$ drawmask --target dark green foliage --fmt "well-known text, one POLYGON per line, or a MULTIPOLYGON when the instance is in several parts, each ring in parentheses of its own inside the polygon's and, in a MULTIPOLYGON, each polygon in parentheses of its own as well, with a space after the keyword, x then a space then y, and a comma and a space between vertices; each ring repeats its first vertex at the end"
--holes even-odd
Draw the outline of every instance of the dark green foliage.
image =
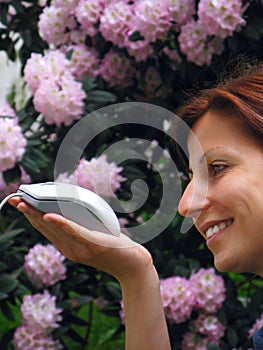
MULTIPOLYGON (((188 62, 184 56, 176 71, 172 69, 163 56, 159 55, 154 63, 158 66, 166 93, 157 97, 145 95, 145 91, 134 86, 127 88, 110 87, 100 79, 87 78, 81 83, 87 95, 84 114, 89 114, 101 107, 124 101, 144 101, 174 110, 185 100, 185 91, 191 91, 208 86, 218 78, 233 72, 237 63, 246 64, 257 59, 263 59, 263 11, 261 1, 243 1, 244 5, 251 3, 245 15, 248 24, 225 41, 225 49, 221 56, 214 57, 211 65, 200 67, 188 62)), ((65 349, 72 350, 118 350, 124 349, 124 329, 119 320, 121 293, 119 286, 113 278, 91 268, 67 261, 67 279, 49 288, 50 292, 57 297, 59 307, 63 308, 63 320, 60 328, 54 332, 54 337, 60 339, 65 349), (106 299, 106 304, 100 309, 96 303, 98 298, 106 299)), ((33 245, 39 242, 48 243, 18 212, 7 205, 0 216, 0 349, 12 350, 12 339, 14 330, 21 325, 20 305, 25 294, 38 292, 23 269, 24 256, 33 245)), ((227 291, 226 301, 218 314, 219 319, 226 325, 226 332, 219 347, 213 344, 207 344, 207 350, 249 349, 252 345, 247 332, 263 311, 263 282, 258 277, 230 273, 223 275, 227 291)), ((213 266, 213 257, 203 244, 202 239, 192 227, 188 233, 180 233, 182 218, 177 214, 163 233, 145 245, 151 252, 156 266, 161 278, 177 275, 189 277, 192 271, 213 266)), ((37 0, 25 1, 12 0, 8 3, 0 3, 0 20, 3 25, 0 29, 0 50, 5 52, 8 58, 13 61, 19 59, 22 65, 22 73, 26 62, 32 53, 43 53, 48 46, 39 35, 37 21, 42 10, 37 0), (17 37, 13 36, 13 32, 18 33, 23 40, 21 48, 16 52, 17 37), (13 6, 17 12, 10 21, 8 17, 9 6, 13 6)), ((21 164, 31 176, 33 182, 49 181, 53 179, 54 163, 60 144, 71 127, 48 125, 41 120, 33 134, 28 133, 39 117, 30 98, 24 107, 17 111, 23 131, 27 136, 28 145, 21 164), (53 143, 49 141, 52 135, 57 136, 53 143)), ((149 199, 145 205, 136 212, 136 216, 141 216, 147 220, 157 208, 162 191, 159 176, 142 161, 124 164, 123 176, 128 177, 127 181, 118 192, 119 198, 126 200, 131 198, 130 186, 134 180, 139 178, 147 181, 150 191, 149 199)), ((130 124, 119 127, 109 128, 94 139, 89 148, 84 152, 88 159, 100 154, 108 146, 119 140, 135 137, 156 140, 164 147, 170 147, 166 136, 152 128, 145 128, 130 124)), ((187 323, 168 327, 174 349, 180 349, 182 335, 187 329, 187 323)), ((172 32, 162 41, 156 43, 155 49, 158 53, 165 45, 172 49, 178 49, 178 33, 172 32)), ((20 178, 20 166, 6 171, 3 175, 6 182, 20 178)), ((103 41, 98 34, 96 45, 102 55, 111 44, 103 41)), ((142 76, 153 61, 150 59, 144 62, 135 63, 142 76)), ((143 40, 141 34, 135 31, 130 37, 131 41, 143 40)), ((107 123, 107 119, 100 116, 95 121, 102 126, 107 123)), ((14 99, 10 98, 10 103, 15 107, 14 99)), ((137 223, 130 218, 130 226, 137 223)), ((87 38, 87 44, 91 44, 91 39, 87 38)), ((68 53, 69 60, 72 53, 68 53)), ((157 152, 154 157, 158 158, 157 152)))

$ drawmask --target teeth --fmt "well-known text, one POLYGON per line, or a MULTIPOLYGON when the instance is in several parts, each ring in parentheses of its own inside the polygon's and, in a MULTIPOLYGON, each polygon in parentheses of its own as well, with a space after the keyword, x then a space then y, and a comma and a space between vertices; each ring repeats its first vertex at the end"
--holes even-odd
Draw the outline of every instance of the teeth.
POLYGON ((231 219, 225 222, 221 222, 219 225, 215 225, 209 228, 206 232, 207 239, 208 238, 209 238, 217 232, 227 227, 231 224, 233 220, 231 219))

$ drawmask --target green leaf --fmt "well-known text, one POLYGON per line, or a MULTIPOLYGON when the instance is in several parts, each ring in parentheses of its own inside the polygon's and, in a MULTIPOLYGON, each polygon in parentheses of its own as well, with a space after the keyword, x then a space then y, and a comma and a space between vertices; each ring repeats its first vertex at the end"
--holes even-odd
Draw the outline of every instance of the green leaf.
POLYGON ((6 302, 2 303, 1 302, 1 307, 2 311, 6 318, 10 320, 10 321, 14 321, 15 319, 15 318, 10 307, 9 306, 6 302))
POLYGON ((106 282, 106 287, 107 289, 116 300, 121 300, 121 293, 120 288, 118 283, 111 281, 107 283, 106 282))
POLYGON ((144 40, 144 38, 139 31, 135 30, 137 31, 135 31, 129 36, 129 40, 132 42, 135 42, 140 40, 144 40))
POLYGON ((19 282, 15 279, 6 274, 4 274, 0 276, 0 290, 2 293, 6 293, 7 295, 16 288, 19 282))
POLYGON ((248 24, 246 27, 244 27, 241 33, 241 35, 247 39, 256 41, 260 40, 260 36, 255 28, 248 24))
POLYGON ((15 328, 10 329, 8 332, 7 331, 4 335, 1 340, 0 345, 0 349, 9 349, 8 345, 11 341, 13 339, 13 335, 15 330, 15 328))
POLYGON ((8 171, 3 172, 3 176, 4 180, 7 184, 12 183, 19 182, 21 178, 21 170, 19 166, 18 165, 11 169, 6 170, 8 171))
POLYGON ((227 332, 227 336, 228 342, 231 347, 236 347, 238 342, 238 337, 236 332, 234 328, 230 327, 228 327, 227 332))
POLYGON ((0 21, 2 24, 7 26, 8 24, 7 16, 8 12, 8 6, 10 5, 6 4, 1 4, 0 7, 0 21))
POLYGON ((101 104, 113 103, 115 102, 117 98, 116 97, 113 93, 107 91, 101 90, 93 90, 88 93, 88 102, 91 102, 101 104))
POLYGON ((8 294, 4 293, 1 291, 0 292, 0 300, 2 300, 8 297, 8 294))
POLYGON ((4 271, 8 268, 8 265, 7 264, 0 261, 0 273, 4 271))
POLYGON ((70 323, 71 324, 82 326, 87 326, 87 321, 86 321, 79 317, 75 316, 72 313, 69 317, 70 323))
POLYGON ((95 299, 91 296, 87 295, 81 295, 77 297, 72 298, 74 299, 73 304, 77 306, 76 307, 82 306, 88 304, 94 300, 95 299))
POLYGON ((260 36, 263 36, 263 19, 261 17, 255 16, 253 18, 253 28, 257 31, 260 36))
POLYGON ((70 60, 71 60, 74 50, 72 49, 68 51, 67 50, 66 57, 69 61, 70 60))
POLYGON ((0 236, 0 246, 5 243, 9 242, 12 243, 11 240, 13 238, 20 234, 25 230, 23 229, 15 229, 17 230, 13 230, 8 232, 1 235, 0 236))
POLYGON ((16 10, 16 12, 20 14, 24 14, 24 7, 22 5, 20 0, 13 0, 12 3, 12 4, 16 10))
POLYGON ((84 91, 88 92, 95 89, 97 87, 97 83, 95 79, 90 77, 85 79, 82 82, 82 87, 84 91))
POLYGON ((22 32, 22 37, 24 41, 26 47, 27 46, 29 48, 31 47, 32 43, 32 36, 30 30, 24 30, 26 31, 22 32))
POLYGON ((218 346, 212 343, 209 343, 207 346, 207 350, 220 350, 222 349, 218 346))

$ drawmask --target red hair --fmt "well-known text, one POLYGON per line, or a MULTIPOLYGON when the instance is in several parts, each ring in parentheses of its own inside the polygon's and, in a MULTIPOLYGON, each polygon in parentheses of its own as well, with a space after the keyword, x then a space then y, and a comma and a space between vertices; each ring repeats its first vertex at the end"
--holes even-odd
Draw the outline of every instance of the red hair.
POLYGON ((192 98, 186 105, 184 105, 177 110, 177 115, 187 123, 190 127, 209 110, 213 110, 222 111, 231 109, 235 110, 240 118, 240 121, 246 126, 248 131, 262 142, 263 138, 263 64, 260 64, 255 67, 248 69, 239 76, 220 83, 215 87, 203 90, 197 96, 192 98))

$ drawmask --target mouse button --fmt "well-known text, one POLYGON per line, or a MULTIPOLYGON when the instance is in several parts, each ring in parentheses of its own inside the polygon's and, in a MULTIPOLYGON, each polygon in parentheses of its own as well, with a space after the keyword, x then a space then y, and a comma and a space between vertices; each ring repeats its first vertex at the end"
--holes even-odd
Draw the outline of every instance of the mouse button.
POLYGON ((78 195, 76 191, 76 186, 72 185, 73 184, 59 183, 54 183, 54 191, 55 195, 58 200, 62 200, 71 202, 75 202, 75 198, 79 196, 78 195))
POLYGON ((45 198, 47 193, 44 190, 39 184, 24 184, 20 185, 18 190, 23 192, 32 197, 39 199, 45 198))
POLYGON ((74 202, 86 207, 91 210, 98 216, 99 216, 101 212, 107 210, 112 211, 112 209, 106 200, 105 200, 100 196, 96 193, 87 189, 78 186, 76 189, 76 194, 74 197, 74 202))

